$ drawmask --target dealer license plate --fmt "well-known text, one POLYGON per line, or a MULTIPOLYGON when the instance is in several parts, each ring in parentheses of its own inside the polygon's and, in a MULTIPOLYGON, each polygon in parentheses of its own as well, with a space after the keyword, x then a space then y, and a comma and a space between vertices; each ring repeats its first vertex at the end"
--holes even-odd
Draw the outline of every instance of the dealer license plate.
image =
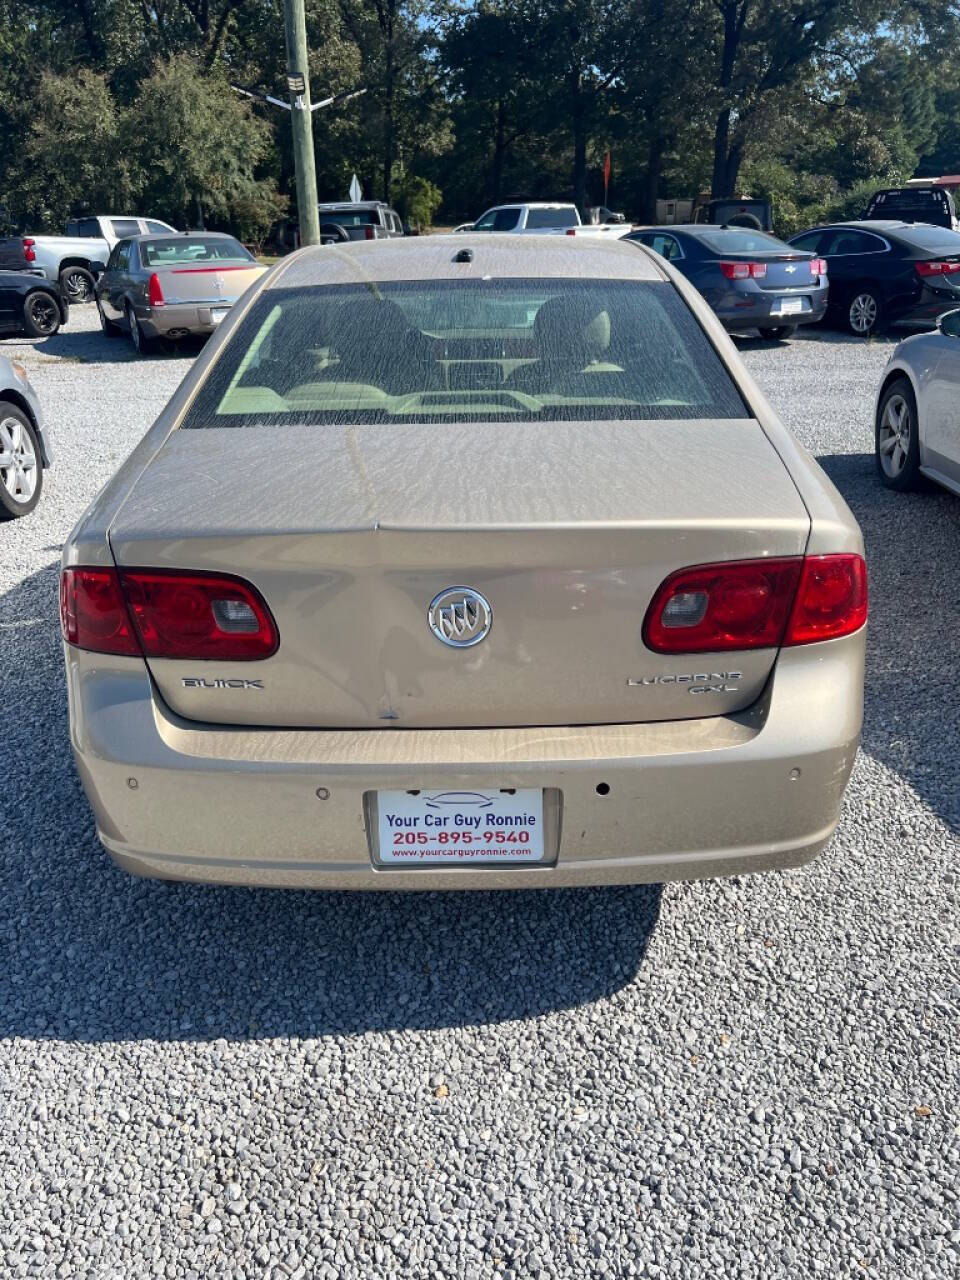
POLYGON ((800 298, 780 298, 775 303, 771 310, 771 314, 778 315, 784 315, 797 314, 803 312, 803 300, 800 298))
POLYGON ((543 820, 543 793, 541 789, 495 790, 478 791, 422 790, 416 793, 405 791, 381 791, 377 793, 377 815, 379 860, 380 864, 417 866, 442 864, 457 865, 543 862, 545 855, 543 820))
POLYGON ((229 308, 225 307, 220 307, 216 308, 211 308, 211 321, 214 325, 220 323, 229 313, 229 308))

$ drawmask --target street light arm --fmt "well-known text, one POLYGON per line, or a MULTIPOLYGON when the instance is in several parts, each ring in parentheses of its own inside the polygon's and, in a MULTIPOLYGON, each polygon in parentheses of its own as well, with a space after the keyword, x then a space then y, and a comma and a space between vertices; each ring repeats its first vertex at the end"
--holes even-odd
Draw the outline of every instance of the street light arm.
POLYGON ((292 110, 291 104, 266 94, 248 90, 236 84, 229 85, 235 92, 253 100, 265 102, 281 107, 289 111, 292 110))
POLYGON ((311 111, 330 105, 338 105, 369 92, 365 86, 335 95, 311 104, 311 111))

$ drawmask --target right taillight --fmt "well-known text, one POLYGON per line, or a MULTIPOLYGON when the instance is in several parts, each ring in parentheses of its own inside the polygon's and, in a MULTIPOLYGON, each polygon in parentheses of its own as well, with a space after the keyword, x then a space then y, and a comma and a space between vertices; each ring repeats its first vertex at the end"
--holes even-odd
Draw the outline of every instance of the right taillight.
POLYGON ((960 261, 928 260, 915 263, 915 271, 922 277, 950 275, 960 272, 960 261))
POLYGON ((194 660, 247 661, 268 658, 280 645, 276 624, 260 594, 248 583, 234 576, 176 570, 68 568, 61 578, 61 622, 65 641, 79 648, 101 653, 194 660))
POLYGON ((22 239, 23 255, 27 262, 33 262, 36 260, 35 245, 35 240, 31 238, 26 237, 22 239))
POLYGON ((860 629, 867 620, 868 600, 866 566, 862 557, 853 553, 805 557, 796 597, 783 641, 784 646, 795 646, 846 636, 860 629))
POLYGON ((804 558, 796 557, 727 562, 689 567, 670 575, 658 589, 648 609, 643 626, 643 642, 649 650, 664 654, 713 653, 805 644, 851 634, 864 624, 867 608, 866 575, 863 559, 855 554, 804 558))

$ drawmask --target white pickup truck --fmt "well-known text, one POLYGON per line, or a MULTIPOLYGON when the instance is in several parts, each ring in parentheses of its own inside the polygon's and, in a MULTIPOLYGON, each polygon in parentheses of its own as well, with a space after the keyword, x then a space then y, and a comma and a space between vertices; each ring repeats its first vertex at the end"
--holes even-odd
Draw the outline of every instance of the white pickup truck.
POLYGON ((90 263, 105 265, 113 246, 121 239, 147 233, 176 233, 174 228, 162 221, 131 216, 96 215, 68 221, 66 236, 35 235, 22 237, 23 253, 30 271, 60 285, 62 291, 69 304, 90 301, 94 295, 94 277, 90 270, 90 263))
POLYGON ((619 238, 632 229, 630 223, 583 224, 575 204, 536 202, 499 205, 490 209, 481 216, 473 226, 472 230, 478 232, 498 232, 516 234, 586 235, 619 238))

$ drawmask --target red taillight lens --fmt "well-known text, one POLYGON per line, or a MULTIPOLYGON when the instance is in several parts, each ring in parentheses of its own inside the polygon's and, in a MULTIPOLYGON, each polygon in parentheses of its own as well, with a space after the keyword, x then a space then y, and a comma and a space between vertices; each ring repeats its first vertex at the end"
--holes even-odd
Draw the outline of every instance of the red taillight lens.
POLYGON ((371 240, 375 239, 375 231, 372 225, 365 228, 365 240, 371 240))
POLYGON ((767 264, 763 263, 737 262, 723 262, 718 263, 725 277, 729 279, 764 278, 767 272, 767 264))
POLYGON ((150 277, 148 285, 148 301, 151 306, 161 306, 165 304, 164 296, 159 278, 157 274, 153 273, 150 277))
POLYGON ((826 260, 819 258, 813 258, 809 263, 812 276, 823 276, 827 275, 827 264, 826 260))
POLYGON ((134 620, 142 647, 147 657, 234 660, 252 660, 266 658, 276 651, 279 641, 276 625, 263 599, 251 585, 238 578, 211 574, 161 570, 123 569, 120 573, 120 582, 134 620))
POLYGON ((24 257, 28 262, 32 262, 36 260, 35 245, 35 240, 31 238, 23 238, 22 243, 24 257))
POLYGON ((934 261, 924 261, 915 263, 915 270, 922 277, 949 275, 960 272, 960 262, 932 260, 934 261))
POLYGON ((95 652, 178 659, 254 660, 269 657, 280 645, 276 625, 263 599, 251 585, 238 578, 216 574, 158 570, 67 569, 61 578, 61 619, 64 638, 72 645, 95 652))
POLYGON ((649 607, 642 629, 645 647, 659 653, 717 652, 779 646, 791 609, 802 565, 802 558, 732 562, 692 567, 673 574, 661 585, 649 607))
POLYGON ((855 554, 726 562, 683 569, 669 576, 654 595, 643 624, 643 643, 654 652, 674 654, 734 651, 802 644, 849 635, 865 624, 867 608, 866 573, 863 559, 855 554))
POLYGON ((805 558, 795 602, 783 641, 784 645, 799 645, 845 636, 859 630, 867 620, 868 598, 866 567, 863 559, 858 555, 841 554, 805 558))
POLYGON ((115 569, 70 568, 63 571, 60 584, 60 607, 62 634, 67 643, 79 648, 95 652, 133 656, 142 656, 115 569))
POLYGON ((576 236, 576 228, 569 228, 564 232, 568 236, 576 236))

